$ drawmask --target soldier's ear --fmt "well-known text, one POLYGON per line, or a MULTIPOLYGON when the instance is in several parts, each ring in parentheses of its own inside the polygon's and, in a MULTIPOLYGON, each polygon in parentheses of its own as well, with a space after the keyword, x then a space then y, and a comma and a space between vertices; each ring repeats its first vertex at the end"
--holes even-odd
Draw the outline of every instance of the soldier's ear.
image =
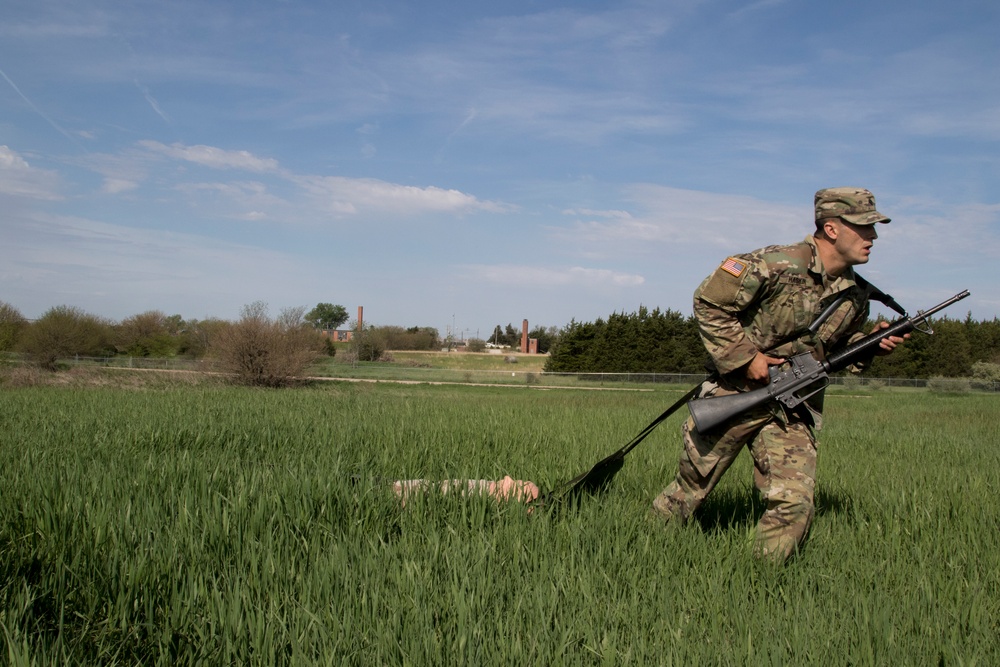
POLYGON ((836 240, 839 235, 841 221, 837 218, 826 218, 821 221, 820 230, 827 239, 832 242, 836 240))

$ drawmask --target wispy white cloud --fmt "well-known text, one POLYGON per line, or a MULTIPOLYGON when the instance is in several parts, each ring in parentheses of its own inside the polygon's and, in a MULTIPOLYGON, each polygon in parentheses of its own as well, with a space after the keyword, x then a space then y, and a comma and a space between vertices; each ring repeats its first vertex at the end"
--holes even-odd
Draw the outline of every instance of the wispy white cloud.
POLYGON ((366 213, 404 215, 409 216, 427 213, 441 213, 458 214, 476 211, 499 212, 511 208, 500 203, 481 200, 472 195, 455 190, 431 186, 422 187, 397 184, 375 179, 363 179, 328 176, 296 176, 291 179, 325 210, 336 216, 366 213))
POLYGON ((247 151, 235 150, 228 150, 206 145, 197 145, 189 146, 178 143, 167 145, 151 140, 140 140, 138 145, 152 152, 161 154, 168 157, 189 162, 216 169, 234 169, 260 173, 278 171, 278 161, 272 158, 260 158, 247 151))
POLYGON ((139 187, 139 183, 125 179, 113 178, 105 178, 100 191, 106 194, 118 194, 134 190, 139 187))
POLYGON ((1000 253, 1000 204, 952 204, 948 202, 920 201, 911 199, 900 202, 897 211, 892 213, 893 222, 880 232, 880 238, 876 243, 876 251, 886 254, 902 266, 918 256, 921 263, 940 266, 981 267, 989 266, 1000 253), (976 239, 971 245, 969 239, 976 239))
POLYGON ((169 125, 171 124, 170 119, 162 109, 158 101, 152 94, 149 88, 136 80, 135 84, 144 98, 153 110, 163 121, 169 125))
POLYGON ((148 179, 150 169, 157 160, 144 151, 140 151, 130 147, 118 153, 90 153, 84 156, 64 159, 67 164, 78 166, 101 175, 103 179, 100 192, 109 195, 116 195, 136 190, 148 179))
POLYGON ((730 20, 736 21, 744 19, 747 15, 773 9, 787 4, 792 0, 756 0, 730 13, 727 17, 730 20))
POLYGON ((803 237, 811 231, 810 209, 807 202, 801 207, 786 206, 747 196, 703 192, 651 184, 634 184, 623 188, 622 196, 634 206, 634 211, 611 210, 605 211, 574 210, 563 212, 578 217, 569 227, 551 227, 550 232, 559 242, 573 247, 590 257, 626 257, 634 253, 675 254, 683 248, 685 252, 707 247, 728 248, 759 245, 803 237))
POLYGON ((5 297, 17 302, 54 305, 68 303, 105 316, 124 317, 154 307, 197 317, 213 316, 232 317, 240 305, 261 299, 283 307, 297 304, 288 302, 289 295, 308 293, 318 268, 306 261, 275 250, 197 235, 122 226, 75 216, 38 216, 15 218, 6 229, 0 275, 6 291, 5 297))
MULTIPOLYGON (((671 31, 678 17, 688 14, 693 3, 671 3, 670 7, 628 3, 617 8, 589 10, 562 8, 546 11, 501 15, 466 24, 462 30, 436 41, 407 44, 366 61, 385 83, 384 104, 397 103, 414 112, 446 108, 453 117, 455 108, 470 110, 459 123, 463 135, 478 138, 501 131, 593 144, 627 133, 676 134, 691 125, 678 103, 655 94, 664 88, 661 79, 681 69, 677 59, 660 51, 661 41, 671 31)), ((445 130, 449 139, 456 132, 453 127, 445 130)))
POLYGON ((176 190, 191 193, 211 191, 228 198, 240 208, 232 217, 246 218, 245 208, 249 205, 255 210, 254 219, 265 218, 307 220, 318 214, 336 217, 367 215, 417 216, 430 213, 459 214, 474 212, 502 212, 511 210, 510 206, 499 202, 483 200, 459 190, 434 186, 405 185, 372 178, 354 178, 293 173, 281 167, 276 159, 259 157, 247 151, 222 149, 204 145, 189 146, 178 143, 167 145, 151 140, 142 140, 137 145, 153 153, 175 160, 193 163, 221 170, 246 171, 259 174, 270 174, 276 181, 256 181, 251 184, 241 181, 229 183, 190 181, 178 182, 176 190), (292 184, 304 194, 304 201, 295 201, 272 194, 279 184, 292 184), (280 203, 285 215, 268 215, 265 211, 277 212, 275 208, 280 203))
POLYGON ((59 8, 59 12, 41 16, 21 19, 10 17, 0 24, 0 36, 7 39, 26 40, 81 38, 96 38, 105 37, 108 32, 107 25, 101 20, 101 13, 94 11, 72 11, 71 7, 64 6, 59 8))
POLYGON ((582 208, 580 209, 567 209, 562 211, 563 215, 581 217, 590 217, 607 218, 623 220, 631 219, 632 215, 627 211, 621 210, 599 210, 582 208))
POLYGON ((643 284, 646 280, 640 275, 599 268, 591 268, 578 266, 559 268, 555 267, 502 264, 493 265, 465 265, 458 268, 471 279, 512 286, 530 286, 538 290, 544 290, 555 287, 561 288, 569 286, 586 287, 606 286, 620 288, 636 287, 643 284))
POLYGON ((624 196, 632 201, 642 212, 638 219, 659 228, 663 242, 708 243, 723 245, 752 243, 758 240, 793 237, 811 232, 812 220, 812 192, 803 197, 803 204, 799 206, 783 205, 756 197, 682 189, 654 184, 637 184, 625 188, 624 196))
POLYGON ((76 137, 55 121, 22 92, 18 86, 13 82, 1 68, 0 75, 9 85, 22 100, 26 104, 39 116, 58 132, 64 136, 78 148, 85 150, 81 144, 77 141, 76 137))
POLYGON ((272 223, 295 223, 308 219, 308 213, 301 204, 297 205, 274 193, 273 189, 269 184, 254 180, 236 180, 225 182, 180 182, 173 186, 174 191, 183 194, 192 208, 201 211, 212 218, 227 220, 237 220, 257 222, 264 221, 272 223))
POLYGON ((0 194, 42 200, 57 200, 62 198, 59 188, 60 180, 56 172, 31 167, 29 163, 16 152, 5 145, 0 145, 0 194))

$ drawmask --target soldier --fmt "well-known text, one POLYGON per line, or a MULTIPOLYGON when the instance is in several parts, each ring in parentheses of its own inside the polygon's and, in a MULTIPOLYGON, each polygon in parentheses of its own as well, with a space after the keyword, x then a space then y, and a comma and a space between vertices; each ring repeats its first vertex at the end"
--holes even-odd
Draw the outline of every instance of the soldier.
MULTIPOLYGON (((727 258, 694 292, 694 314, 709 358, 710 376, 699 389, 699 397, 733 394, 768 384, 770 366, 783 364, 785 358, 807 351, 820 358, 864 336, 860 330, 869 315, 868 293, 856 279, 852 266, 866 263, 877 235, 876 223, 888 224, 891 220, 876 210, 873 193, 861 188, 829 188, 815 194, 815 233, 798 244, 768 247, 727 258), (813 336, 806 330, 820 312, 841 296, 847 297, 813 336)), ((766 502, 766 509, 758 524, 754 554, 781 563, 794 554, 807 535, 813 514, 816 461, 816 432, 822 427, 822 391, 801 405, 791 411, 774 403, 748 411, 705 434, 698 434, 690 417, 682 428, 684 446, 676 478, 653 502, 654 516, 681 522, 688 520, 746 445, 754 458, 754 482, 766 502)), ((896 336, 882 340, 878 354, 888 354, 904 339, 896 336)), ((858 372, 867 364, 859 364, 851 370, 858 372)), ((872 331, 889 326, 883 321, 872 331)))

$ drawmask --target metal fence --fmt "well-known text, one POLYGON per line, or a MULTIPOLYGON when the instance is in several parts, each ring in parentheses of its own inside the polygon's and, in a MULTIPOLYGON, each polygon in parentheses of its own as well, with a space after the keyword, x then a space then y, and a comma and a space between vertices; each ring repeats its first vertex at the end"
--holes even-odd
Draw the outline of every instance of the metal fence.
MULTIPOLYGON (((704 374, 666 373, 556 373, 534 371, 504 370, 474 370, 422 368, 374 362, 330 365, 323 368, 327 379, 392 380, 471 384, 559 386, 631 388, 651 388, 656 385, 679 385, 692 386, 704 378, 704 374)), ((929 389, 935 391, 960 393, 969 391, 1000 392, 1000 381, 965 378, 884 378, 850 375, 837 375, 829 378, 831 385, 872 389, 891 388, 929 389)), ((109 357, 91 357, 77 356, 63 361, 72 365, 138 369, 211 372, 217 369, 211 361, 196 359, 113 356, 109 357)), ((19 363, 17 357, 8 357, 8 361, 19 363)))
MULTIPOLYGON (((974 391, 996 392, 1000 391, 1000 382, 970 378, 885 378, 849 375, 841 376, 830 376, 830 385, 876 389, 891 387, 928 389, 955 392, 974 391)), ((544 373, 545 378, 564 377, 595 383, 647 384, 654 383, 679 384, 692 385, 701 381, 706 376, 699 374, 664 373, 544 373)))

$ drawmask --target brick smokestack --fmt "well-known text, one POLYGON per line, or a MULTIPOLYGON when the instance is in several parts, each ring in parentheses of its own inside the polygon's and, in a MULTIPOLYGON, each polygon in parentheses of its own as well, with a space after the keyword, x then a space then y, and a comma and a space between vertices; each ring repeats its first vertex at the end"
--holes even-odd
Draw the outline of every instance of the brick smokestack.
POLYGON ((528 320, 524 318, 522 325, 521 350, 522 353, 528 353, 528 320))
POLYGON ((363 330, 363 306, 358 306, 357 323, 357 327, 359 332, 363 330))

